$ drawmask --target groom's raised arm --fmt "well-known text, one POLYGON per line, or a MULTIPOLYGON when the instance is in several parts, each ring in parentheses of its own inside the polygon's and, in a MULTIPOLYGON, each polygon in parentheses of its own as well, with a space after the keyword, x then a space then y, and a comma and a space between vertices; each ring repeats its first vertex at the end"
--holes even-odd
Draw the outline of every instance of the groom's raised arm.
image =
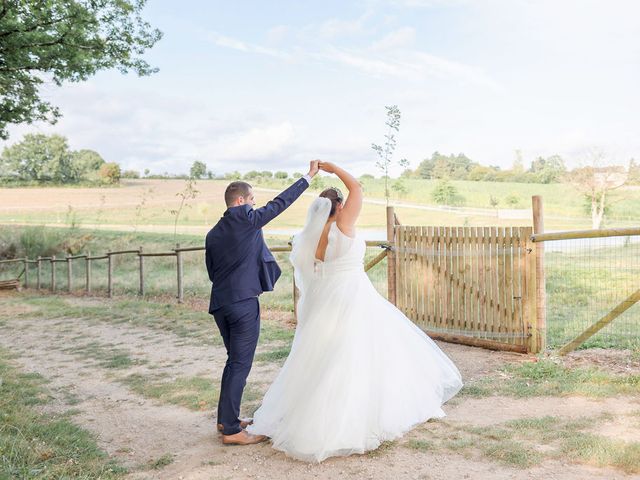
POLYGON ((247 210, 247 216, 249 220, 256 229, 261 228, 281 213, 293 203, 309 186, 311 179, 319 172, 319 160, 314 160, 310 162, 308 174, 299 179, 292 185, 278 195, 272 200, 268 202, 265 206, 254 210, 250 206, 246 206, 247 210))
POLYGON ((261 228, 283 212, 287 208, 309 187, 310 179, 310 175, 306 175, 299 179, 292 185, 278 195, 264 206, 255 210, 247 206, 247 215, 250 221, 256 229, 261 228))

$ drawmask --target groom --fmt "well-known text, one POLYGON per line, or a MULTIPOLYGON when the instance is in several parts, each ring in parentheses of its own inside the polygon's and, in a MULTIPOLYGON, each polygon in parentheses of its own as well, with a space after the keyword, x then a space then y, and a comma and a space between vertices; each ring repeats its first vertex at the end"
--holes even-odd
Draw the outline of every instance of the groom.
POLYGON ((264 206, 254 210, 255 202, 252 187, 247 183, 238 181, 230 183, 225 192, 226 211, 219 221, 207 234, 205 248, 206 265, 212 285, 209 311, 214 317, 227 351, 227 359, 222 377, 217 416, 218 428, 222 433, 223 443, 244 445, 258 443, 268 438, 262 435, 253 435, 243 429, 252 422, 239 420, 241 397, 251 368, 260 330, 260 310, 258 296, 265 291, 271 291, 282 272, 263 240, 262 227, 284 211, 307 189, 312 178, 318 171, 318 161, 311 161, 309 172, 264 206))

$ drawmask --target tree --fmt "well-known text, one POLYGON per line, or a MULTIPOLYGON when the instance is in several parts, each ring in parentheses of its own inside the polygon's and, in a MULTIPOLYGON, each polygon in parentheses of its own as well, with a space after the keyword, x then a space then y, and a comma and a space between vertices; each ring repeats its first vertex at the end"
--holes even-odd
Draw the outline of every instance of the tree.
MULTIPOLYGON (((388 184, 389 174, 389 169, 392 164, 394 154, 397 142, 395 138, 394 131, 399 132, 401 113, 397 105, 385 106, 387 113, 387 120, 385 123, 389 129, 385 135, 385 141, 384 146, 373 144, 370 146, 378 155, 379 159, 376 163, 376 167, 381 171, 384 179, 386 203, 388 207, 390 197, 388 184)), ((408 160, 402 159, 398 163, 401 167, 408 168, 408 160)))
POLYGON ((561 181, 566 172, 566 168, 563 159, 558 155, 553 155, 547 158, 539 157, 532 161, 529 171, 535 175, 537 183, 555 183, 561 181))
POLYGON ((194 161, 190 169, 190 178, 197 179, 199 179, 206 175, 207 169, 207 168, 206 164, 200 161, 194 161))
POLYGON ((60 115, 59 109, 40 96, 39 87, 47 80, 59 86, 65 81, 76 82, 85 80, 100 70, 115 68, 124 73, 132 70, 140 76, 149 75, 157 71, 139 57, 162 37, 162 33, 145 22, 140 14, 147 0, 81 0, 9 1, 3 0, 0 6, 0 139, 8 138, 7 125, 12 124, 30 123, 40 120, 54 123, 60 115))
POLYGON ((510 206, 512 208, 514 208, 518 206, 520 202, 520 197, 514 194, 509 194, 505 199, 506 204, 510 206))
POLYGON ((133 170, 126 170, 122 172, 121 177, 121 178, 132 179, 139 179, 140 175, 139 171, 133 170))
POLYGON ((402 196, 408 192, 408 191, 402 179, 398 179, 392 184, 391 189, 395 191, 399 196, 402 196))
POLYGON ((289 175, 288 174, 287 172, 283 171, 278 171, 273 175, 278 179, 287 179, 289 175))
POLYGON ((640 165, 632 158, 629 163, 628 170, 628 179, 626 183, 636 185, 640 184, 640 165))
POLYGON ((257 170, 253 170, 248 172, 243 176, 243 180, 251 181, 256 179, 260 177, 261 176, 260 172, 256 171, 257 170))
POLYGON ((3 165, 2 169, 6 175, 22 180, 42 182, 66 183, 78 181, 79 172, 74 164, 72 152, 68 148, 67 139, 61 135, 27 134, 22 141, 4 149, 0 160, 3 165))
POLYGON ((102 165, 99 170, 99 176, 104 183, 111 184, 118 184, 120 180, 121 176, 121 171, 120 167, 117 163, 113 162, 109 162, 102 165))
POLYGON ((438 182, 434 190, 431 195, 433 200, 438 204, 443 205, 453 205, 461 202, 462 198, 459 194, 455 186, 445 179, 438 182))
POLYGON ((432 154, 431 158, 426 159, 421 162, 417 169, 417 174, 420 178, 431 179, 433 178, 444 179, 464 180, 468 178, 470 171, 479 164, 472 161, 465 155, 461 153, 457 155, 443 155, 436 151, 432 154))
POLYGON ((91 177, 91 174, 97 174, 100 168, 106 161, 101 157, 99 153, 89 149, 83 149, 78 151, 73 152, 73 163, 77 169, 81 177, 86 178, 91 177))
POLYGON ((590 208, 593 229, 600 229, 603 221, 611 202, 611 193, 625 184, 629 174, 622 166, 605 166, 605 153, 598 149, 590 149, 584 155, 582 160, 583 166, 573 170, 565 176, 565 180, 585 196, 590 208))
POLYGON ((184 208, 190 208, 189 201, 195 199, 199 193, 195 188, 196 183, 194 179, 191 178, 186 181, 185 187, 182 191, 177 193, 176 196, 180 197, 180 202, 178 208, 170 210, 170 214, 175 216, 174 225, 174 242, 177 237, 177 225, 181 214, 184 208))

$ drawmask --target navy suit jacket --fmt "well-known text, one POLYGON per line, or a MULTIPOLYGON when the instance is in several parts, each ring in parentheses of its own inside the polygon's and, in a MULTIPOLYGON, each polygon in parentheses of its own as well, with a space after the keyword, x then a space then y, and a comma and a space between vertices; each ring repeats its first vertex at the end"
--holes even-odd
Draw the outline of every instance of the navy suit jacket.
POLYGON ((272 290, 281 273, 279 267, 264 241, 262 227, 285 210, 289 206, 310 186, 305 178, 301 178, 263 207, 254 210, 249 204, 228 208, 218 222, 207 234, 205 244, 205 260, 209 277, 212 283, 209 313, 222 307, 245 299, 258 296, 263 292, 272 290))

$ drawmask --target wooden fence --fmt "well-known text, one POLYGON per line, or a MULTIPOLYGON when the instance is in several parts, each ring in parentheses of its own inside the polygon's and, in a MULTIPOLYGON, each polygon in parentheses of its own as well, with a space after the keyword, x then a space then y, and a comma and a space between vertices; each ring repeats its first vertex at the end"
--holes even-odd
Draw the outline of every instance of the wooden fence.
POLYGON ((506 228, 502 227, 428 227, 396 226, 396 247, 397 307, 432 337, 486 347, 523 352, 539 351, 541 340, 536 328, 536 300, 535 250, 530 238, 533 228, 527 227, 506 228))
MULTIPOLYGON (((84 282, 84 290, 87 294, 92 292, 92 264, 96 261, 107 261, 107 297, 112 297, 117 275, 114 271, 114 256, 119 255, 136 255, 139 273, 139 296, 145 296, 145 259, 151 257, 174 257, 176 262, 176 296, 178 303, 182 303, 184 299, 184 252, 204 251, 205 247, 182 247, 178 243, 175 248, 167 252, 144 252, 143 248, 115 251, 109 251, 104 254, 92 256, 91 253, 58 258, 54 256, 48 257, 38 257, 32 260, 27 258, 0 260, 0 264, 9 264, 13 263, 22 264, 23 268, 17 279, 6 280, 2 283, 14 288, 21 284, 26 288, 33 286, 38 290, 42 289, 43 266, 48 264, 50 277, 49 287, 51 292, 63 291, 72 292, 77 277, 75 267, 80 261, 83 268, 82 278, 84 282), (65 265, 66 280, 63 286, 58 279, 59 272, 57 266, 60 262, 65 265), (35 266, 36 274, 35 283, 30 276, 30 266, 35 266)), ((390 246, 386 242, 374 241, 366 241, 367 247, 374 247, 383 248, 382 252, 371 260, 365 267, 365 272, 372 268, 384 259, 390 246)), ((291 244, 286 245, 270 247, 271 252, 291 252, 291 244)), ((293 287, 294 307, 297 296, 297 290, 294 283, 293 287)))
MULTIPOLYGON (((365 272, 387 257, 388 300, 395 304, 412 320, 434 338, 483 347, 521 352, 540 352, 545 344, 544 299, 539 292, 544 292, 542 259, 540 253, 543 243, 534 244, 531 239, 532 233, 541 233, 542 228, 519 227, 515 228, 493 227, 417 227, 400 225, 392 207, 387 207, 387 242, 367 241, 367 246, 383 247, 382 251, 365 266, 365 272)), ((184 252, 203 251, 203 247, 182 247, 178 244, 171 252, 148 253, 141 248, 134 250, 112 251, 96 256, 89 254, 58 258, 19 259, 0 262, 24 262, 24 284, 29 287, 29 264, 36 264, 36 289, 41 287, 41 267, 44 262, 51 262, 51 290, 56 292, 56 264, 66 263, 66 290, 72 291, 74 262, 84 259, 85 292, 91 292, 91 263, 106 259, 108 280, 107 295, 112 297, 114 284, 113 259, 115 255, 137 255, 139 268, 139 295, 145 295, 144 260, 149 257, 173 256, 176 260, 176 273, 177 299, 180 304, 184 300, 183 258, 184 252)), ((271 247, 272 252, 290 252, 291 245, 271 247)), ((294 311, 298 292, 293 284, 294 311)), ((534 227, 536 209, 534 200, 534 227)))

